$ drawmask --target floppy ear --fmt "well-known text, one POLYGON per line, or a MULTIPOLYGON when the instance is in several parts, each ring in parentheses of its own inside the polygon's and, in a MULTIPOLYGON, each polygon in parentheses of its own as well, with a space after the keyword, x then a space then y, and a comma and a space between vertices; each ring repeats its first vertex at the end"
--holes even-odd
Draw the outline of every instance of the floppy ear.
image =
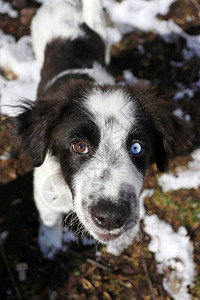
POLYGON ((23 113, 18 116, 13 120, 15 131, 21 142, 23 148, 30 154, 34 168, 40 166, 43 162, 48 151, 53 151, 54 142, 53 139, 53 135, 54 129, 59 122, 62 121, 63 116, 67 111, 71 109, 71 101, 74 101, 74 99, 79 99, 76 101, 81 101, 82 97, 90 87, 90 83, 83 80, 75 80, 71 79, 67 86, 64 81, 59 87, 59 89, 51 92, 50 94, 48 90, 48 95, 41 100, 34 102, 29 101, 25 101, 22 107, 23 113))
POLYGON ((43 162, 46 154, 48 150, 51 150, 52 144, 51 135, 52 137, 52 127, 55 121, 56 115, 55 104, 48 100, 40 101, 35 103, 26 101, 24 104, 23 111, 20 115, 13 119, 14 129, 16 134, 20 139, 20 143, 25 151, 31 156, 33 166, 36 167, 40 166, 43 162))
POLYGON ((168 163, 170 158, 186 153, 190 149, 192 148, 192 136, 190 132, 188 123, 175 116, 173 113, 173 104, 166 101, 156 98, 152 90, 143 89, 140 87, 136 87, 137 91, 134 97, 137 95, 139 101, 144 115, 153 130, 153 155, 157 165, 158 170, 162 172, 166 171, 168 167, 168 163))
POLYGON ((182 154, 186 153, 191 146, 191 136, 189 133, 189 129, 187 126, 188 124, 177 117, 172 113, 170 105, 160 100, 152 101, 152 107, 155 111, 155 113, 150 112, 151 120, 153 122, 155 133, 154 155, 158 170, 162 172, 166 171, 168 168, 169 159, 182 154))

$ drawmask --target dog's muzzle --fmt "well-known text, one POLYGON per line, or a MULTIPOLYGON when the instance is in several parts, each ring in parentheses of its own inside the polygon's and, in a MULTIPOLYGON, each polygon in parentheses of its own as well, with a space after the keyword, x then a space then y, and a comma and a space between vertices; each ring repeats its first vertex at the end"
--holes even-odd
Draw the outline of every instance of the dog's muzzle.
POLYGON ((121 228, 129 218, 130 216, 130 206, 127 202, 121 203, 117 205, 108 200, 104 200, 100 201, 91 208, 91 215, 95 224, 96 225, 101 228, 110 231, 121 228))

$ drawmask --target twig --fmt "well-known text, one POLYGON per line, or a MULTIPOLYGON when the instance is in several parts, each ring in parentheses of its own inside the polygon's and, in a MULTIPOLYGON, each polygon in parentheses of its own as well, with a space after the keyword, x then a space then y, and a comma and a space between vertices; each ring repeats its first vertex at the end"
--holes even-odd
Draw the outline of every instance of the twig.
POLYGON ((20 300, 22 300, 22 296, 21 295, 18 287, 16 283, 13 274, 12 276, 12 272, 11 270, 7 259, 6 256, 3 244, 3 242, 0 243, 1 248, 1 252, 3 259, 4 262, 9 276, 12 283, 14 287, 15 291, 17 295, 17 298, 20 300))
POLYGON ((86 261, 93 265, 94 265, 100 268, 101 269, 105 270, 106 271, 111 271, 113 270, 109 268, 100 263, 96 262, 95 260, 91 259, 88 258, 86 261))
POLYGON ((198 0, 192 0, 193 5, 197 8, 196 9, 200 10, 200 4, 196 1, 198 0))
POLYGON ((147 282, 148 283, 151 294, 152 299, 155 300, 156 300, 156 298, 153 288, 153 286, 150 276, 147 266, 146 261, 144 255, 144 254, 143 252, 142 258, 142 262, 144 271, 146 276, 147 282))

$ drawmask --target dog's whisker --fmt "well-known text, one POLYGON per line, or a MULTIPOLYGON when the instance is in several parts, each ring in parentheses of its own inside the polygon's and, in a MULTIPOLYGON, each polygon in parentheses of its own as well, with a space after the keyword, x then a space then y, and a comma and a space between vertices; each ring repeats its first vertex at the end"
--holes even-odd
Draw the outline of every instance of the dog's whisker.
POLYGON ((80 220, 79 222, 79 219, 75 213, 73 218, 72 218, 70 222, 70 226, 77 226, 75 225, 79 224, 80 220))
POLYGON ((74 233, 74 235, 78 236, 82 231, 83 229, 84 231, 84 224, 83 226, 80 222, 77 229, 74 233))

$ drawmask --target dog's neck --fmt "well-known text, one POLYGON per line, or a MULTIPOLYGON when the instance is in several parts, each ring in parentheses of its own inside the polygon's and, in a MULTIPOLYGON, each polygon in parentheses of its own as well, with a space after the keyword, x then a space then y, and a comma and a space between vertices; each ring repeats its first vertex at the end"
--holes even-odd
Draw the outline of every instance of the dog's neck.
POLYGON ((114 84, 114 81, 112 76, 108 73, 107 73, 106 69, 96 62, 94 62, 92 68, 85 68, 69 69, 62 71, 56 75, 50 80, 47 82, 43 89, 45 92, 56 82, 60 79, 67 75, 74 75, 78 74, 83 75, 87 75, 95 81, 95 83, 100 84, 114 84))

